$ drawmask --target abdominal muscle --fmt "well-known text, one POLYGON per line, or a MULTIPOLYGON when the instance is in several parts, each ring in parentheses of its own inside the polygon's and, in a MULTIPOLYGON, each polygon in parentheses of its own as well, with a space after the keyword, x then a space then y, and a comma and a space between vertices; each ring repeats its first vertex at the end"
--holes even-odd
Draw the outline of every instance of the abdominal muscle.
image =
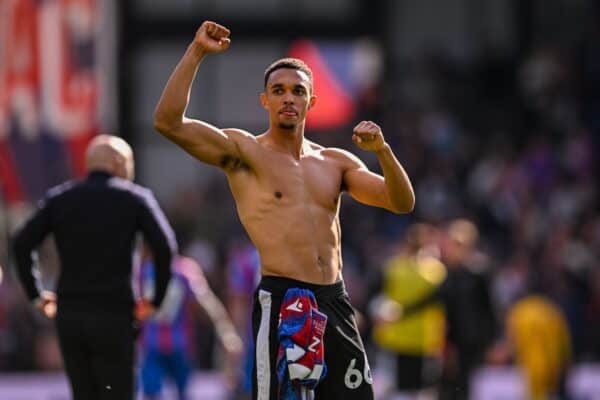
POLYGON ((340 280, 341 260, 340 249, 341 237, 338 218, 342 172, 337 162, 316 151, 305 155, 298 160, 287 155, 260 147, 247 150, 250 168, 228 171, 228 181, 236 202, 239 217, 260 255, 262 275, 280 276, 316 284, 331 284, 340 280))
POLYGON ((341 278, 340 234, 337 212, 319 207, 305 207, 296 210, 288 209, 271 210, 266 214, 243 217, 240 213, 241 220, 260 255, 262 276, 279 276, 315 284, 333 284, 341 278))

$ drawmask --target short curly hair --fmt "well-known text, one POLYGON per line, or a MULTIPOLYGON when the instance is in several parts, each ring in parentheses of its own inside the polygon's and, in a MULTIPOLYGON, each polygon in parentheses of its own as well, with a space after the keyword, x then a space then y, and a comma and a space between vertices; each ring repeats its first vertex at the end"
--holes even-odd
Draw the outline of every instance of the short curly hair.
POLYGON ((307 74, 309 79, 312 91, 313 83, 313 75, 311 70, 305 62, 299 59, 295 58, 282 58, 277 60, 268 66, 265 71, 264 76, 264 87, 266 88, 268 80, 272 72, 284 68, 293 69, 301 71, 307 74))

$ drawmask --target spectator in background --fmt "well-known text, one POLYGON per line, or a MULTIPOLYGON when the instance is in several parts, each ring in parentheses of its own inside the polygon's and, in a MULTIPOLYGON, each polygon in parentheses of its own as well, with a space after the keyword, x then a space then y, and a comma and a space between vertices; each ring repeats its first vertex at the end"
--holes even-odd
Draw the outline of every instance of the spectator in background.
POLYGON ((237 399, 250 398, 252 383, 252 368, 255 348, 252 333, 252 304, 254 293, 260 279, 260 258, 257 250, 248 239, 239 237, 230 243, 227 253, 226 279, 228 288, 228 307, 237 330, 241 333, 244 343, 244 355, 238 379, 237 392, 237 399))
POLYGON ((388 260, 384 269, 381 294, 374 299, 371 305, 371 316, 375 322, 373 336, 375 343, 395 356, 396 370, 394 375, 395 391, 386 399, 393 400, 423 400, 436 398, 436 388, 439 383, 441 367, 441 358, 444 342, 444 316, 442 304, 433 302, 404 318, 400 318, 402 307, 416 302, 431 295, 446 278, 446 268, 436 257, 437 249, 433 244, 435 237, 435 227, 420 223, 410 226, 399 253, 388 260))
POLYGON ((86 163, 89 173, 85 180, 79 182, 71 181, 49 190, 36 212, 16 235, 14 241, 14 250, 18 274, 28 297, 36 307, 48 317, 56 317, 56 326, 65 367, 75 400, 132 400, 134 392, 134 299, 131 286, 132 256, 137 232, 141 232, 152 250, 156 264, 156 288, 154 298, 135 309, 135 314, 142 318, 149 315, 162 303, 170 276, 170 264, 176 245, 173 233, 151 191, 133 183, 134 160, 132 150, 126 142, 116 136, 100 135, 93 139, 87 149, 86 163), (32 253, 49 233, 54 235, 60 260, 60 273, 55 294, 38 290, 33 270, 32 253))
POLYGON ((398 306, 394 312, 401 318, 407 318, 436 302, 441 302, 444 306, 446 318, 446 342, 440 392, 440 399, 457 400, 469 400, 469 387, 471 374, 483 361, 496 333, 497 325, 487 280, 481 269, 483 256, 475 250, 478 237, 478 229, 470 220, 458 219, 450 222, 445 231, 441 240, 441 258, 447 269, 447 276, 441 285, 428 296, 402 306, 398 306))
POLYGON ((37 365, 35 354, 37 335, 39 332, 39 319, 32 314, 30 306, 23 297, 21 288, 12 275, 7 273, 3 275, 3 279, 0 285, 0 370, 7 371, 14 371, 29 370, 33 368, 37 365))
MULTIPOLYGON (((242 343, 223 305, 210 288, 198 263, 191 258, 182 256, 175 256, 172 266, 172 275, 163 304, 157 313, 145 321, 142 327, 140 346, 142 387, 145 399, 158 399, 161 393, 163 377, 171 378, 176 387, 179 400, 187 399, 188 378, 192 367, 190 356, 193 346, 193 306, 198 303, 206 312, 214 325, 218 336, 227 354, 225 369, 229 386, 233 385, 233 376, 242 348, 242 343)), ((143 246, 140 269, 142 298, 153 298, 155 278, 155 267, 147 246, 143 246)))
POLYGON ((547 298, 537 295, 529 295, 516 302, 509 311, 506 320, 507 337, 511 348, 516 358, 517 364, 524 373, 530 400, 564 399, 565 379, 571 357, 571 351, 570 336, 566 320, 560 309, 547 298))
POLYGON ((471 374, 484 360, 497 332, 497 323, 491 300, 489 284, 483 270, 484 260, 476 248, 479 235, 477 227, 470 220, 458 219, 449 223, 442 241, 442 260, 448 269, 448 276, 440 288, 440 296, 445 307, 447 327, 447 340, 441 399, 468 399, 471 374))
POLYGON ((595 269, 590 279, 590 284, 592 291, 592 296, 586 307, 585 314, 586 329, 584 339, 584 346, 588 359, 599 361, 600 359, 600 337, 600 269, 595 269))

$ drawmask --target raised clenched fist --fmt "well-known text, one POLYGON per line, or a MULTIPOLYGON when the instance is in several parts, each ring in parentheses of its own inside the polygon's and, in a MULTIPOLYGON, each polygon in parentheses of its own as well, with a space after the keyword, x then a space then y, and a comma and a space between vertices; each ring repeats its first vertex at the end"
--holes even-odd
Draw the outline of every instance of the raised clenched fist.
POLYGON ((385 141, 380 127, 372 121, 363 121, 358 123, 353 130, 352 140, 357 146, 363 150, 370 151, 377 151, 382 150, 385 146, 385 141))
POLYGON ((221 25, 211 21, 204 21, 197 31, 194 40, 195 43, 199 45, 208 53, 220 52, 226 50, 230 45, 230 30, 221 25))

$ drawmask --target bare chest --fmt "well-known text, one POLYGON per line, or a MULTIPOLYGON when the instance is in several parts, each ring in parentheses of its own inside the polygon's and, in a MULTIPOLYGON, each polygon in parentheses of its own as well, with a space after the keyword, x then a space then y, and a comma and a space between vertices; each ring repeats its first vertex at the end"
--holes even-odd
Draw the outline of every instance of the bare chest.
POLYGON ((284 154, 273 153, 265 155, 257 162, 255 171, 256 175, 245 182, 232 180, 232 189, 238 200, 246 203, 251 202, 256 205, 273 203, 283 206, 293 206, 297 205, 321 207, 328 210, 336 211, 342 187, 342 170, 336 162, 317 153, 303 157, 299 160, 284 154))

